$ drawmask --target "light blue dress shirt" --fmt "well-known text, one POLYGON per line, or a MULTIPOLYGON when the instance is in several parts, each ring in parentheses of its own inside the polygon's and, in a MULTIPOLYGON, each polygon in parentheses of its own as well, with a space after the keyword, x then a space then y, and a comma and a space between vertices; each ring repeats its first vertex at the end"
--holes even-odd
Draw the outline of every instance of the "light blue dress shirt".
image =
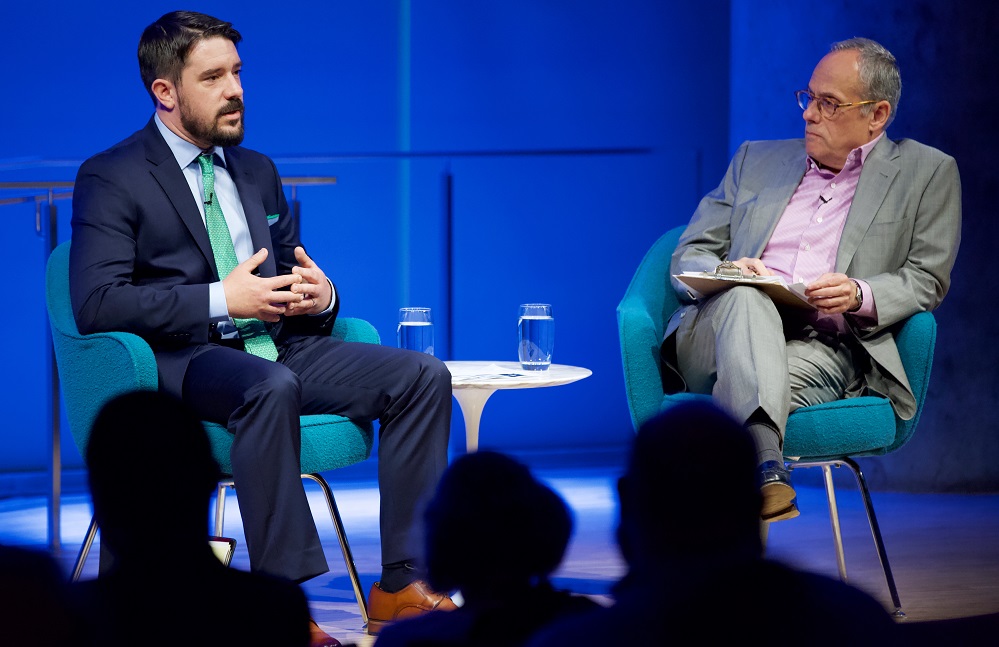
MULTIPOLYGON (((225 166, 224 150, 220 147, 214 147, 215 163, 214 193, 219 202, 229 230, 238 262, 242 263, 255 253, 245 218, 245 214, 235 185, 225 166)), ((156 125, 183 172, 202 217, 205 223, 204 191, 201 168, 196 158, 204 152, 195 145, 183 139, 172 131, 155 115, 156 125)), ((238 336, 238 332, 229 315, 222 281, 209 284, 209 321, 218 323, 217 331, 225 338, 238 336)), ((329 308, 314 316, 322 316, 331 312, 337 296, 331 282, 332 298, 329 308)))

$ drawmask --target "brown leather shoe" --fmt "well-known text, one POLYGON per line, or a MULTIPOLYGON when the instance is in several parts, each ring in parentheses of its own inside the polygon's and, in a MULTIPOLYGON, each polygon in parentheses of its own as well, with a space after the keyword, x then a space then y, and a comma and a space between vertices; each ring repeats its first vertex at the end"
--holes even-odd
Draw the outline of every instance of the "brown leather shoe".
POLYGON ((341 647, 341 643, 321 629, 315 620, 310 618, 310 647, 341 647))
POLYGON ((368 635, 377 635, 385 625, 395 621, 417 616, 435 610, 448 611, 458 609, 449 596, 432 591, 425 581, 416 580, 396 593, 388 593, 382 590, 376 581, 370 590, 368 600, 368 610, 369 618, 367 629, 368 635))

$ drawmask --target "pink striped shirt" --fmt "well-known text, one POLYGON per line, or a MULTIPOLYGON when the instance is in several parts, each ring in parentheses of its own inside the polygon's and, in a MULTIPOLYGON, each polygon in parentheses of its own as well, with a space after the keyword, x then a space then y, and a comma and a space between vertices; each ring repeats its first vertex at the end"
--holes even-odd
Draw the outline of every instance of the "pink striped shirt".
MULTIPOLYGON (((866 157, 884 134, 851 151, 842 170, 838 173, 820 167, 811 157, 807 158, 807 170, 775 228, 760 259, 769 269, 789 282, 809 284, 825 273, 834 271, 837 252, 848 213, 852 203, 866 157)), ((848 328, 842 315, 816 315, 816 328, 846 332, 848 328)), ((876 320, 873 298, 866 282, 859 280, 863 294, 863 305, 853 316, 876 320)))

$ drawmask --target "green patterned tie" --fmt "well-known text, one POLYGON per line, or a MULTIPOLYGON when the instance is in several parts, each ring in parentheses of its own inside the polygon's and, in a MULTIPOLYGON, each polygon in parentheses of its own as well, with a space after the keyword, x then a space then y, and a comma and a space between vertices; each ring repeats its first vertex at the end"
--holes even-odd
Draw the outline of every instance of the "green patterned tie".
MULTIPOLYGON (((224 279, 238 264, 230 232, 217 197, 214 193, 214 154, 204 153, 197 158, 201 167, 205 197, 206 224, 220 279, 224 279)), ((263 322, 258 319, 234 319, 247 352, 273 361, 277 359, 278 351, 263 322)))

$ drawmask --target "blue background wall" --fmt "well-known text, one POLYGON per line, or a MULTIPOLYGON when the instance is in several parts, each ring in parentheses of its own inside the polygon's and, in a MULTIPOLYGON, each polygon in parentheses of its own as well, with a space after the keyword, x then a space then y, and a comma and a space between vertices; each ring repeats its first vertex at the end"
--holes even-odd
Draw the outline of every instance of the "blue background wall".
MULTIPOLYGON (((996 136, 986 120, 972 135, 970 128, 995 97, 994 60, 995 9, 972 13, 944 2, 834 2, 806 8, 796 3, 709 0, 695 5, 636 0, 613 3, 561 0, 484 3, 388 0, 366 3, 298 1, 276 10, 271 4, 204 2, 193 8, 231 20, 241 32, 248 124, 246 145, 272 155, 284 176, 333 175, 337 186, 301 188, 304 239, 343 295, 343 314, 372 320, 386 343, 394 343, 396 310, 402 305, 430 305, 437 315, 437 355, 443 359, 514 359, 516 304, 536 300, 554 303, 557 325, 555 362, 590 367, 594 376, 570 386, 493 394, 482 417, 481 446, 535 455, 618 456, 632 435, 624 396, 614 310, 638 262, 659 233, 688 219, 699 198, 719 180, 732 150, 745 138, 799 136, 802 122, 789 92, 806 84, 812 68, 831 41, 861 34, 879 38, 899 55, 906 86, 892 137, 910 136, 955 154, 964 174, 967 232, 956 283, 974 284, 971 261, 996 237, 984 200, 995 184, 981 139, 996 136), (444 243, 450 228, 454 240, 451 264, 444 243)), ((85 10, 68 1, 5 5, 0 24, 0 58, 5 82, 0 87, 0 181, 72 179, 80 161, 142 127, 152 110, 136 71, 135 48, 143 26, 177 5, 157 1, 85 10)), ((919 489, 996 489, 999 449, 988 411, 995 403, 995 387, 979 376, 995 374, 995 345, 987 345, 970 287, 957 288, 940 313, 941 331, 930 404, 916 440, 887 467, 875 467, 874 485, 919 489)), ((8 325, 28 332, 6 356, 0 382, 7 406, 0 448, 0 493, 42 485, 47 460, 44 357, 47 332, 41 295, 45 245, 35 232, 33 205, 0 205, 6 232, 0 245, 13 277, 8 325)), ((456 404, 451 448, 462 452, 464 429, 456 404)), ((82 463, 67 437, 62 456, 70 474, 82 463)), ((68 237, 69 200, 60 200, 60 240, 68 237)))

